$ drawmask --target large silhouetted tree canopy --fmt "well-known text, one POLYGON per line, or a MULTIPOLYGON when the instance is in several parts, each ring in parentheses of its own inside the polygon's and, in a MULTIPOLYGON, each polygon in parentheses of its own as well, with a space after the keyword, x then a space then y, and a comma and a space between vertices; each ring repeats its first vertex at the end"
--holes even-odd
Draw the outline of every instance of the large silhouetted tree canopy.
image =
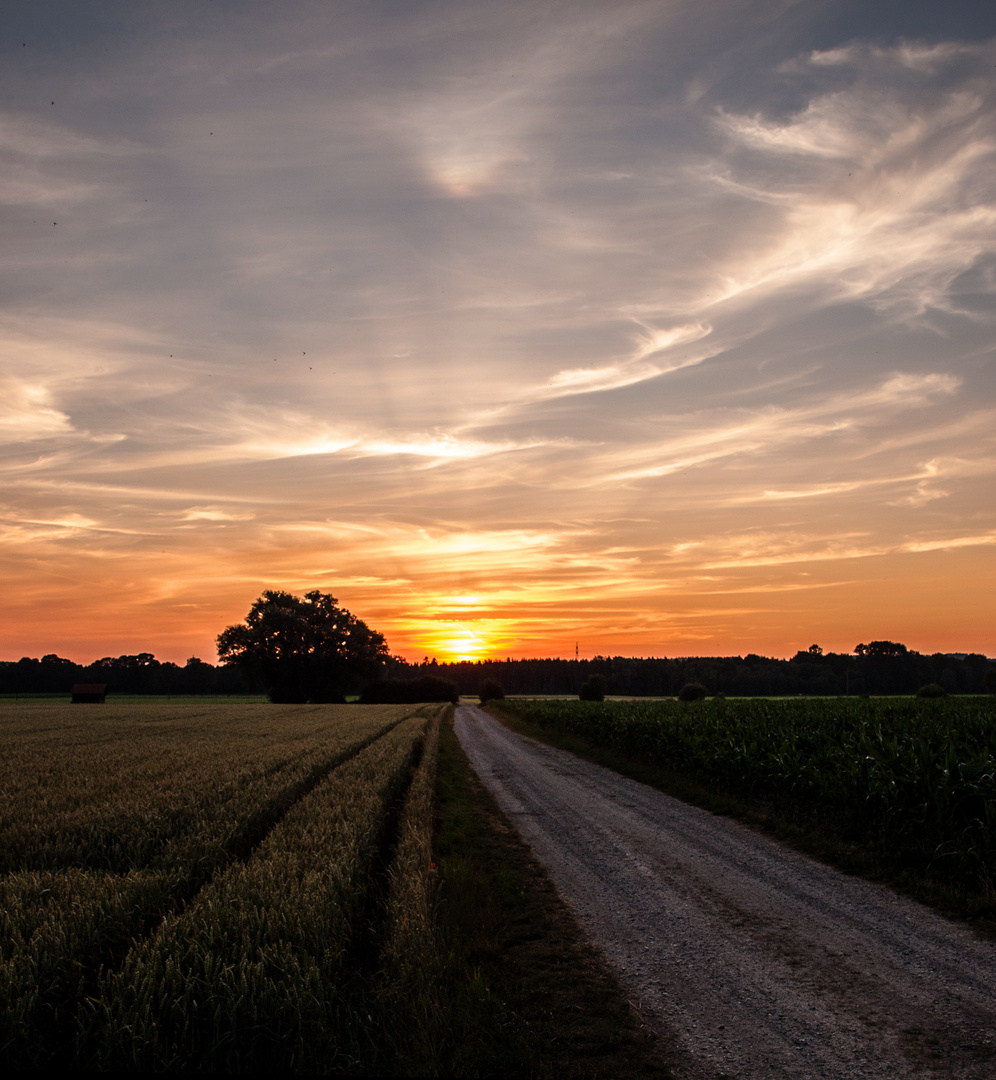
POLYGON ((336 598, 316 590, 307 593, 303 599, 287 592, 267 590, 256 600, 243 623, 226 628, 217 638, 219 656, 223 663, 240 667, 250 680, 266 689, 273 702, 343 702, 344 695, 377 675, 388 653, 384 637, 338 605, 336 598))

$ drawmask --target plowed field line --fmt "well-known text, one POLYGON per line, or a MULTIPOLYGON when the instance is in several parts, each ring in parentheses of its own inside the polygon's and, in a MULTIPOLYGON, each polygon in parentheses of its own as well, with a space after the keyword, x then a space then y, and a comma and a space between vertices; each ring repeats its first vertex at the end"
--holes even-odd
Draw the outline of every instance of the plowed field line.
POLYGON ((565 752, 516 735, 475 706, 459 706, 455 729, 478 775, 545 867, 593 940, 602 949, 644 1014, 679 1050, 673 1068, 679 1077, 796 1078, 835 1080, 941 1078, 991 1080, 996 1074, 996 946, 889 890, 823 866, 728 819, 715 816, 565 752))

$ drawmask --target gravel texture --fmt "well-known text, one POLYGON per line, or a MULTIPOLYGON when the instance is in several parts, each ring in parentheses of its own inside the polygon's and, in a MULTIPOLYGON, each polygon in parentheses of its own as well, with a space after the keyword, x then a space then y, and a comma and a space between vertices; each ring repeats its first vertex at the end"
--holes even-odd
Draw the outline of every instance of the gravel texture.
POLYGON ((844 875, 729 820, 700 810, 568 753, 514 734, 476 706, 460 705, 455 728, 475 770, 547 870, 595 943, 601 948, 645 1018, 678 1050, 671 1067, 680 1078, 887 1078, 956 1077, 960 1080, 996 1079, 996 945, 881 886, 844 875))

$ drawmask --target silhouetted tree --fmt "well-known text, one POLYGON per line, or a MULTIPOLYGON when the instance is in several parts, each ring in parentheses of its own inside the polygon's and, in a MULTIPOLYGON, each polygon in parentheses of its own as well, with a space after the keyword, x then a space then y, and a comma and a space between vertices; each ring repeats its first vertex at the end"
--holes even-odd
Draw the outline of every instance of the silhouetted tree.
POLYGON ((601 673, 596 673, 591 675, 581 687, 579 693, 579 699, 583 701, 589 701, 600 702, 604 700, 606 694, 607 684, 606 678, 601 673))
POLYGON ((506 695, 502 686, 497 680, 491 679, 487 679, 482 682, 479 691, 479 698, 482 705, 486 704, 490 700, 503 700, 506 695))
POLYGON ((370 684, 364 691, 360 698, 361 704, 408 704, 432 702, 450 702, 456 704, 459 700, 459 690, 455 682, 438 676, 428 675, 412 679, 384 679, 370 684))
POLYGON ((891 657, 907 655, 910 650, 903 644, 883 640, 879 641, 873 641, 867 644, 859 643, 854 650, 857 655, 875 657, 887 656, 891 657))
POLYGON ((688 683, 682 687, 677 696, 679 701, 688 702, 703 700, 708 695, 708 691, 706 687, 699 683, 688 683))
POLYGON ((250 679, 265 688, 273 702, 332 702, 345 700, 344 695, 362 682, 376 677, 388 655, 385 639, 339 605, 335 597, 316 590, 307 593, 303 599, 287 592, 267 590, 253 605, 244 623, 227 627, 218 637, 218 653, 223 663, 240 667, 250 679))

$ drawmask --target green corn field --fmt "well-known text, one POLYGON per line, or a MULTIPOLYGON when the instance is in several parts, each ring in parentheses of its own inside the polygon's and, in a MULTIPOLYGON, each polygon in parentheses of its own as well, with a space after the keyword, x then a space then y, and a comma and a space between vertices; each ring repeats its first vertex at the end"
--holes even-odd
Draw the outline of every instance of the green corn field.
POLYGON ((996 704, 991 697, 932 699, 908 698, 711 699, 706 702, 518 700, 503 704, 528 721, 689 778, 707 789, 740 797, 803 825, 831 828, 836 836, 888 854, 891 863, 957 883, 958 887, 991 895, 996 887, 996 704))

